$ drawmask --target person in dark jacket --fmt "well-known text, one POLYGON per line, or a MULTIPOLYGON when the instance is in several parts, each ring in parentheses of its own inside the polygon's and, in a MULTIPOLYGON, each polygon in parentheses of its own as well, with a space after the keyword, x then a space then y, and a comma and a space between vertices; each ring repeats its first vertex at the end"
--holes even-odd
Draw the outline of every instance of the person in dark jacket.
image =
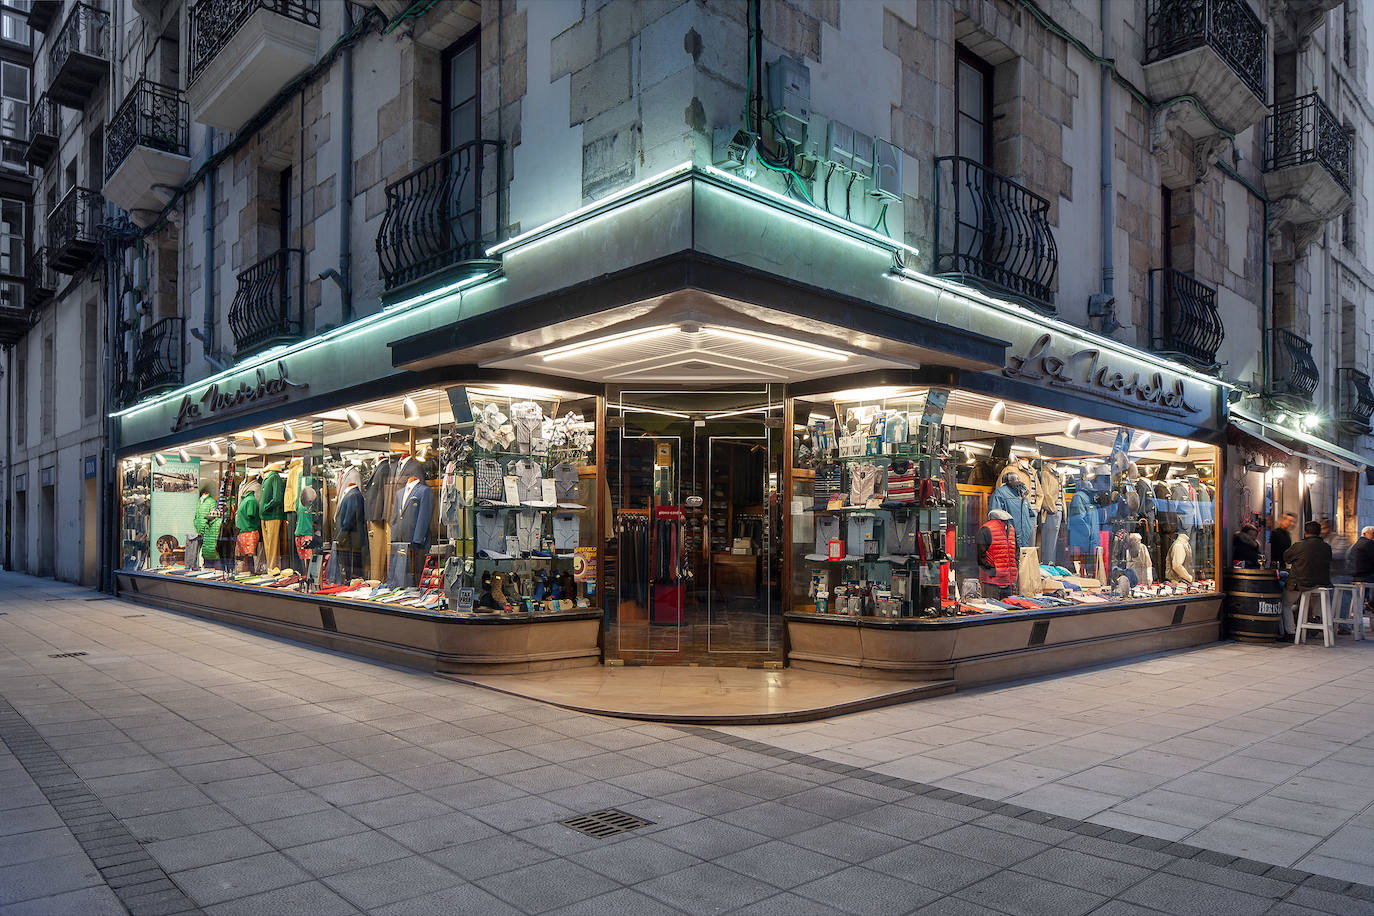
POLYGON ((1321 524, 1312 520, 1304 526, 1304 537, 1285 552, 1283 559, 1289 570, 1287 585, 1287 602, 1296 609, 1302 593, 1316 588, 1331 587, 1331 572, 1332 552, 1330 547, 1321 537, 1321 524))
POLYGON ((1259 568, 1262 564, 1261 554, 1257 528, 1249 524, 1244 524, 1233 538, 1231 555, 1233 564, 1242 568, 1259 568))
POLYGON ((1348 558, 1352 580, 1356 582, 1374 582, 1374 524, 1361 529, 1360 536, 1349 551, 1348 558))
POLYGON ((1290 531, 1296 521, 1296 515, 1291 512, 1285 512, 1279 518, 1270 534, 1270 554, 1271 560, 1276 568, 1285 568, 1284 556, 1292 543, 1290 531))

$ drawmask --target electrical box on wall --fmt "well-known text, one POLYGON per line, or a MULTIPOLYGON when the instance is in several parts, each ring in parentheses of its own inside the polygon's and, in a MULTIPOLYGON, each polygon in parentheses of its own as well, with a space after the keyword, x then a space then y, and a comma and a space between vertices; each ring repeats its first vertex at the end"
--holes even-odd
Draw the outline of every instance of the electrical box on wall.
POLYGON ((854 142, 855 133, 852 128, 840 122, 832 120, 828 124, 826 149, 824 155, 825 160, 844 170, 850 170, 853 166, 854 142))
POLYGON ((810 116, 810 72, 806 64, 794 58, 782 56, 767 65, 768 99, 772 112, 779 116, 775 122, 789 141, 799 144, 803 141, 810 116))
POLYGON ((877 139, 873 145, 873 177, 870 193, 873 197, 885 200, 900 201, 902 194, 903 164, 901 150, 887 140, 877 139))
POLYGON ((732 127, 718 127, 713 130, 713 150, 712 161, 715 166, 722 169, 738 170, 745 178, 751 179, 755 176, 757 169, 756 137, 752 133, 732 127))
POLYGON ((870 135, 855 130, 853 137, 853 157, 852 172, 862 178, 869 178, 872 174, 872 166, 874 142, 870 135))

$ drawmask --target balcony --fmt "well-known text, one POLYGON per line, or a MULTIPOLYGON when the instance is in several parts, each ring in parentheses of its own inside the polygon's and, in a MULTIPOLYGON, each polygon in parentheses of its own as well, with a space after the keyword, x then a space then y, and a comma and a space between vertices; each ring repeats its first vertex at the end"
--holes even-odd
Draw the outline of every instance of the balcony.
POLYGON ((1150 271, 1149 300, 1149 332, 1151 349, 1162 354, 1182 359, 1201 369, 1210 369, 1216 366, 1216 353, 1224 337, 1224 329, 1216 305, 1216 290, 1200 282, 1188 274, 1174 269, 1156 269, 1150 271))
POLYGON ((184 348, 184 319, 180 317, 168 317, 157 321, 139 333, 133 356, 130 381, 133 397, 142 397, 164 390, 179 387, 183 382, 184 348))
POLYGON ((95 90, 108 73, 112 33, 109 14, 83 3, 76 3, 49 51, 49 81, 48 94, 58 105, 81 110, 93 99, 104 95, 95 90))
POLYGON ((1319 370, 1312 356, 1311 342, 1286 329, 1274 329, 1271 391, 1275 396, 1300 406, 1309 406, 1320 380, 1319 370))
POLYGON ((180 183, 188 172, 189 117, 187 104, 181 91, 140 78, 110 122, 107 132, 104 197, 129 212, 133 220, 141 225, 150 224, 171 197, 167 189, 180 183))
POLYGON ((242 357, 273 344, 295 340, 301 336, 303 324, 304 279, 303 268, 304 252, 299 249, 281 249, 238 274, 238 287, 229 311, 228 321, 235 338, 237 356, 242 357))
POLYGON ((1283 219, 1293 223, 1322 223, 1343 213, 1351 203, 1350 171, 1352 156, 1352 137, 1317 94, 1313 93, 1276 103, 1266 123, 1266 132, 1264 188, 1271 201, 1284 201, 1283 219))
POLYGON ((71 188, 49 215, 47 221, 47 248, 51 267, 60 273, 75 274, 92 262, 101 250, 100 226, 103 221, 103 199, 97 191, 79 187, 71 188))
MULTIPOLYGON (((1268 56, 1266 29, 1245 0, 1150 0, 1147 13, 1144 70, 1148 93, 1157 102, 1182 96, 1194 96, 1221 127, 1233 134, 1261 121, 1266 114, 1266 61, 1268 56)), ((1179 127, 1196 139, 1218 132, 1191 104, 1180 107, 1179 127)))
POLYGON ((27 23, 33 29, 45 34, 60 11, 62 6, 61 0, 32 0, 27 15, 27 23))
POLYGON ((13 290, 18 288, 18 284, 3 282, 0 286, 0 308, 0 347, 10 347, 22 340, 34 323, 34 313, 26 308, 13 303, 13 290))
POLYGON ((503 223, 499 190, 502 185, 502 142, 479 140, 462 145, 394 182, 385 189, 387 205, 375 244, 386 289, 390 291, 424 280, 460 279, 460 275, 486 272, 496 266, 484 253, 503 223))
POLYGON ((59 285, 57 273, 51 267, 48 248, 40 247, 33 251, 28 261, 25 290, 25 305, 31 309, 37 309, 51 300, 59 285))
POLYGON ((27 141, 24 153, 24 160, 31 165, 46 168, 57 148, 60 135, 60 124, 58 106, 47 93, 39 96, 38 101, 29 112, 27 141))
POLYGON ((320 0, 199 0, 188 7, 188 80, 187 97, 195 121, 234 132, 281 90, 287 82, 315 63, 319 40, 320 0))
POLYGON ((1057 249, 1049 217, 1049 201, 970 159, 958 157, 940 157, 936 159, 935 205, 936 209, 934 273, 972 283, 992 293, 1018 299, 1042 311, 1053 312, 1054 286, 1057 269, 1057 249))
POLYGON ((1337 394, 1335 419, 1344 431, 1354 434, 1370 433, 1371 429, 1371 417, 1374 417, 1374 388, 1371 388, 1371 380, 1368 374, 1352 368, 1337 368, 1336 373, 1337 394))

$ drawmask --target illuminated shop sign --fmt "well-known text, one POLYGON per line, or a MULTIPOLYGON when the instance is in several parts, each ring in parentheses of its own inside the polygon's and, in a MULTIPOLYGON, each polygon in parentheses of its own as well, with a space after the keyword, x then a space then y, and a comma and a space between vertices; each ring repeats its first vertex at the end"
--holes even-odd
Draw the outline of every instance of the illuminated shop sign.
POLYGON ((199 397, 189 394, 184 396, 171 429, 174 433, 206 420, 223 418, 285 400, 292 389, 305 390, 309 385, 290 380, 284 360, 277 362, 275 377, 269 376, 264 367, 256 369, 257 384, 253 385, 246 381, 240 382, 237 388, 222 388, 218 383, 209 385, 199 397))
POLYGON ((1119 367, 1108 360, 1116 356, 1093 346, 1070 351, 1065 347, 1055 346, 1051 333, 1043 333, 1020 355, 1010 355, 1003 373, 1010 378, 1044 382, 1051 386, 1094 396, 1105 396, 1134 407, 1144 407, 1185 416, 1201 413, 1201 409, 1188 400, 1184 379, 1164 372, 1119 367))

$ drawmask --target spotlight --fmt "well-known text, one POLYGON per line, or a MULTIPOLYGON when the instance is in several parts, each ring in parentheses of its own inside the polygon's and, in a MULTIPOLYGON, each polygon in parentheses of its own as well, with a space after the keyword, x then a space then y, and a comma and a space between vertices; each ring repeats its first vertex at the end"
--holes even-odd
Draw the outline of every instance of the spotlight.
POLYGON ((227 445, 227 455, 230 460, 235 459, 237 455, 237 446, 235 442, 229 441, 227 445))
POLYGON ((167 462, 165 456, 160 453, 155 453, 153 457, 156 464, 160 467, 165 466, 167 462))
POLYGON ((350 408, 345 410, 345 416, 350 428, 356 431, 361 428, 363 424, 363 419, 352 409, 350 408))
POLYGON ((1075 417, 1069 421, 1065 430, 1065 434, 1068 438, 1077 439, 1081 431, 1081 421, 1075 417))
POLYGON ((1006 403, 1002 400, 998 400, 992 407, 989 414, 989 421, 995 423, 1002 423, 1006 410, 1006 403))
POLYGON ((1143 433, 1137 441, 1136 447, 1142 450, 1146 449, 1151 439, 1151 433, 1147 431, 1143 433))
POLYGON ((403 399, 402 403, 404 420, 415 420, 419 414, 418 407, 411 397, 407 395, 403 399))
POLYGON ((177 450, 177 454, 180 461, 184 463, 190 463, 190 457, 186 448, 182 447, 177 450))
POLYGON ((254 429, 251 433, 251 438, 253 443, 256 448, 261 449, 265 448, 266 443, 264 438, 260 431, 254 429))
POLYGON ((1190 452, 1190 444, 1187 440, 1183 440, 1179 445, 1176 451, 1176 455, 1181 458, 1187 458, 1190 452))
POLYGON ((223 457, 223 453, 217 441, 211 440, 209 446, 211 451, 212 457, 218 459, 223 457))
POLYGON ((292 443, 297 441, 297 437, 293 429, 289 423, 283 423, 282 428, 282 432, 285 442, 292 443))
POLYGON ((1319 422, 1319 418, 1317 414, 1313 413, 1304 416, 1301 421, 1302 428, 1311 429, 1317 426, 1319 422))

